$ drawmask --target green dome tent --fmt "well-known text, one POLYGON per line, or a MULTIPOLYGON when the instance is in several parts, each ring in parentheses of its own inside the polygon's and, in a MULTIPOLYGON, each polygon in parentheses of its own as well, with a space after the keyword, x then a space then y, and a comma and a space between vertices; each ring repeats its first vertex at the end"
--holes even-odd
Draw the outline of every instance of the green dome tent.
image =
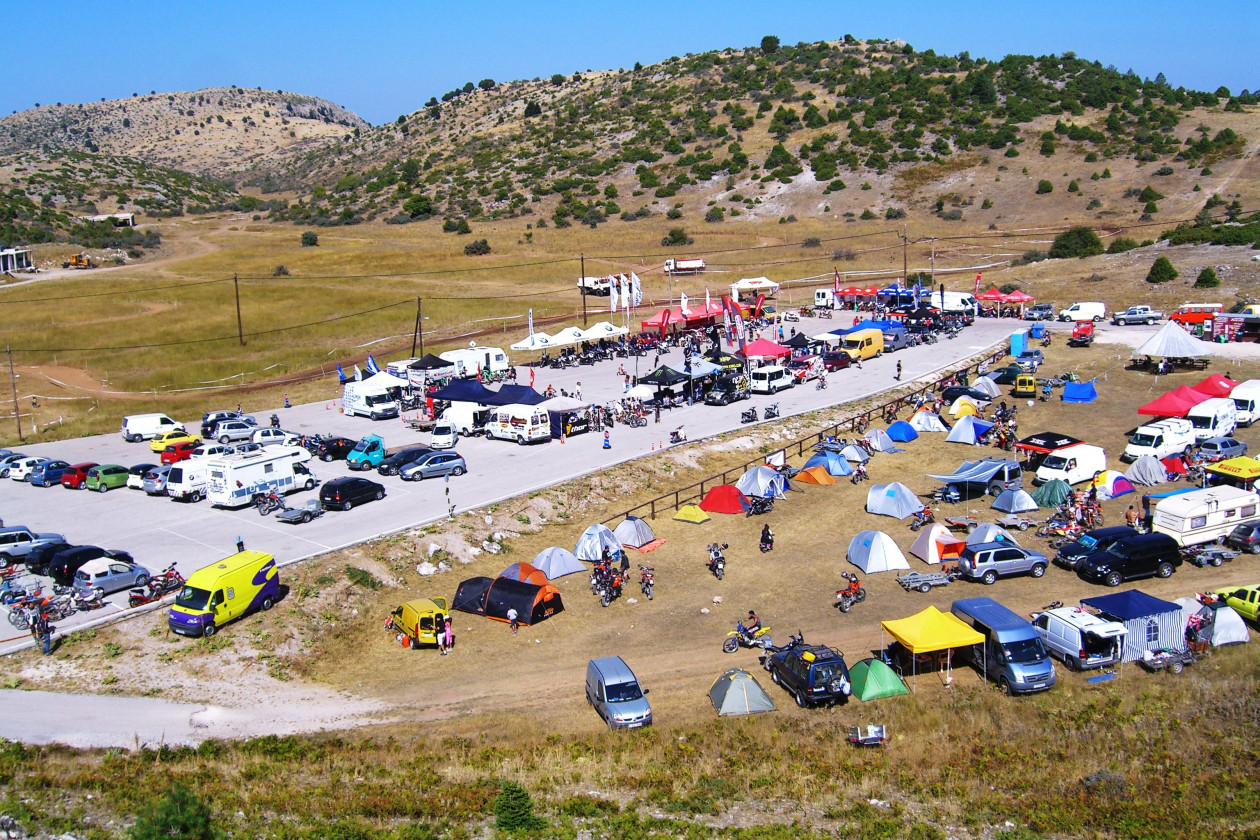
POLYGON ((1060 479, 1056 479, 1048 482, 1035 490, 1032 494, 1032 498, 1039 507, 1053 509, 1061 505, 1071 492, 1070 484, 1060 479))
POLYGON ((868 657, 854 665, 850 670, 852 689, 852 695, 864 702, 910 693, 901 678, 884 662, 868 657))

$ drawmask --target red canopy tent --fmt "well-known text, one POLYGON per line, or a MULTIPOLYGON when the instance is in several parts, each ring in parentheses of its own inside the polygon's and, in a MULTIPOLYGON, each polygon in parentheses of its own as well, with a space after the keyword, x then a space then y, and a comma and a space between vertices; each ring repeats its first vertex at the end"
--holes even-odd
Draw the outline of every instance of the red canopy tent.
POLYGON ((1007 297, 995 288, 992 288, 980 294, 975 296, 978 301, 997 302, 1005 302, 1007 297))
POLYGON ((1018 289, 1004 296, 1003 301, 1009 303, 1025 304, 1035 301, 1035 297, 1018 289))
POLYGON ((641 331, 646 332, 659 332, 666 321, 667 315, 669 324, 676 327, 681 324, 681 319, 676 312, 667 309, 661 311, 650 317, 641 321, 641 331))
POLYGON ((747 345, 741 353, 748 359, 759 358, 767 358, 776 359, 791 356, 791 348, 780 345, 763 338, 758 338, 757 340, 747 345))
POLYGON ((1195 391, 1205 394, 1209 397, 1227 397, 1240 383, 1218 373, 1212 373, 1199 383, 1190 387, 1195 391))
POLYGON ((1183 417, 1192 407, 1209 398, 1207 394, 1195 391, 1187 386, 1183 385, 1138 408, 1138 414, 1153 416, 1183 417))

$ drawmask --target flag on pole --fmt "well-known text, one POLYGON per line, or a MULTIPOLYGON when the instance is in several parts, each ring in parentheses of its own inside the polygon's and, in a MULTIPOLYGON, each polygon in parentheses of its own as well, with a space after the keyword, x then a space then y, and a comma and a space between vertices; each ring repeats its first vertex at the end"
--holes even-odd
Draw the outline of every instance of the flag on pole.
POLYGON ((529 335, 532 340, 534 334, 533 317, 532 307, 528 311, 528 325, 529 335))
POLYGON ((711 302, 709 290, 706 286, 705 293, 705 315, 707 316, 711 314, 711 302))
POLYGON ((640 280, 632 270, 631 275, 631 285, 633 305, 637 307, 642 304, 643 297, 640 280))
POLYGON ((353 379, 356 381, 362 381, 362 374, 356 362, 353 369, 353 379))
POLYGON ((479 382, 482 382, 482 367, 480 363, 478 363, 477 366, 476 380, 479 382))
POLYGON ((690 315, 690 311, 688 305, 688 299, 685 293, 681 293, 680 308, 680 313, 685 316, 690 315))
POLYGON ((530 387, 532 388, 534 384, 535 380, 535 370, 531 365, 530 372, 530 387))
POLYGON ((981 274, 979 271, 976 276, 974 294, 978 295, 980 292, 981 278, 981 274))
POLYGON ((618 306, 618 295, 619 285, 616 277, 610 274, 608 278, 609 283, 610 309, 610 313, 616 313, 618 306))
POLYGON ((380 372, 379 368, 372 355, 369 353, 365 367, 369 373, 374 375, 380 372))
POLYGON ((734 339, 732 331, 732 323, 729 312, 723 305, 722 309, 723 315, 723 329, 729 342, 733 344, 734 343, 734 339))
POLYGON ((630 312, 632 305, 632 289, 630 280, 623 275, 620 275, 622 280, 622 295, 624 303, 624 308, 628 322, 630 312))
POLYGON ((350 377, 345 373, 340 363, 337 363, 337 370, 340 382, 343 383, 349 380, 350 377))

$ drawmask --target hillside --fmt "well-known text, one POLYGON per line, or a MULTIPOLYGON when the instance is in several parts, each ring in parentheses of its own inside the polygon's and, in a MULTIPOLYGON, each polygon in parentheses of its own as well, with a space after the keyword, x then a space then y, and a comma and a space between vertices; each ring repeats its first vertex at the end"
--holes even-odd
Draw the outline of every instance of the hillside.
POLYGON ((231 86, 183 92, 135 95, 128 99, 64 105, 42 105, 0 119, 0 155, 39 149, 86 151, 133 157, 155 165, 226 179, 259 164, 273 165, 287 156, 324 145, 368 124, 349 110, 314 96, 231 86))

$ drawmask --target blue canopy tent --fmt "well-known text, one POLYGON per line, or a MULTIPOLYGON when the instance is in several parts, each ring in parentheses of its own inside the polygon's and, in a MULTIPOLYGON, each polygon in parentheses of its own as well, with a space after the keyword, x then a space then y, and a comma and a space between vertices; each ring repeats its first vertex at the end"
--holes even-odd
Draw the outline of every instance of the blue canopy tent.
POLYGON ((879 291, 878 298, 887 305, 894 307, 906 304, 916 304, 920 298, 930 297, 931 289, 919 286, 911 287, 904 287, 894 282, 894 284, 879 291))
POLYGON ((908 442, 917 439, 918 433, 907 421, 896 421, 889 426, 886 433, 891 440, 898 442, 908 442))
POLYGON ((1082 599, 1081 604, 1098 610, 1102 617, 1122 623, 1130 631, 1125 635, 1122 659, 1126 662, 1141 659, 1146 652, 1167 649, 1180 650, 1185 647, 1186 618, 1177 604, 1161 600, 1136 590, 1128 591, 1082 599))
POLYGON ((1068 382, 1063 385, 1062 401, 1069 403, 1090 403, 1096 400, 1098 396, 1093 380, 1085 382, 1068 382))
POLYGON ((480 382, 474 379, 456 379, 430 396, 435 400, 443 400, 453 402, 470 402, 485 405, 494 405, 507 404, 498 402, 498 394, 488 389, 480 382))
POLYGON ((868 319, 859 322, 858 324, 845 328, 828 331, 831 335, 842 336, 854 332, 867 329, 878 329, 882 331, 887 331, 895 328, 900 329, 904 329, 904 324, 896 320, 872 320, 868 319))
POLYGON ((493 405, 510 405, 514 404, 525 405, 538 405, 548 399, 529 386, 514 384, 504 384, 499 389, 494 398, 486 404, 493 405))
POLYGON ((803 469, 821 466, 832 476, 846 476, 853 474, 853 469, 849 461, 836 452, 829 450, 825 450, 816 453, 806 462, 803 469))

